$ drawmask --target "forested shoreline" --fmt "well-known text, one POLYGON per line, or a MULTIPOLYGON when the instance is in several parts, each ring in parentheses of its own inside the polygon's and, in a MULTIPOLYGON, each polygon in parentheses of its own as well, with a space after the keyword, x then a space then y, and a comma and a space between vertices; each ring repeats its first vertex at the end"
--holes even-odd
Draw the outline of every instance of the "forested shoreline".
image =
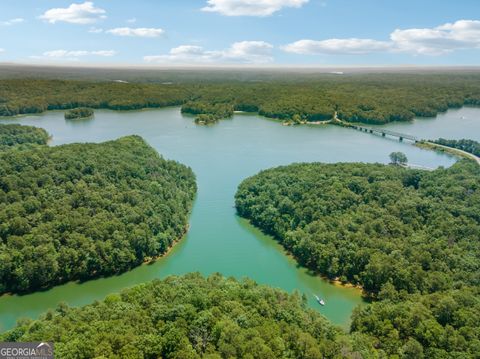
MULTIPOLYGON (((139 136, 131 136, 99 144, 73 144, 51 147, 40 145, 22 150, 0 150, 0 293, 11 292, 28 292, 46 288, 72 280, 84 280, 121 273, 165 253, 174 242, 184 234, 196 190, 195 177, 191 169, 174 161, 164 159, 139 136)), ((44 139, 46 132, 32 127, 21 127, 24 132, 30 132, 44 139)), ((6 126, 0 126, 0 134, 6 126)))
MULTIPOLYGON (((477 358, 480 351, 480 190, 480 166, 464 159, 451 167, 428 172, 378 164, 344 163, 332 164, 302 163, 265 170, 241 183, 235 197, 237 212, 265 232, 273 235, 304 266, 331 279, 362 286, 373 303, 355 308, 349 334, 333 326, 317 312, 307 309, 306 297, 258 285, 247 279, 239 281, 216 274, 206 278, 195 273, 142 284, 79 308, 68 308, 64 303, 45 313, 37 320, 21 319, 15 328, 0 335, 2 341, 54 340, 59 357, 77 357, 80 349, 85 356, 195 358, 262 357, 329 358, 477 358)), ((190 169, 176 162, 164 160, 137 135, 99 144, 73 144, 47 148, 48 132, 33 126, 0 125, 0 220, 0 293, 41 290, 71 280, 83 280, 120 273, 162 254, 183 234, 196 190, 194 175, 190 169)), ((478 143, 461 140, 450 144, 472 148, 478 143)))
POLYGON ((340 329, 332 325, 316 311, 306 308, 305 301, 298 293, 291 294, 266 286, 261 286, 248 279, 240 281, 215 274, 206 278, 194 273, 179 277, 175 276, 139 285, 116 294, 109 295, 102 301, 78 308, 70 308, 63 304, 41 316, 38 320, 23 320, 13 329, 0 335, 1 341, 53 341, 55 345, 55 355, 62 358, 84 357, 173 358, 183 359, 208 358, 308 358, 371 357, 376 355, 376 351, 367 335, 348 336, 340 329))
POLYGON ((182 106, 182 112, 201 116, 199 122, 214 122, 219 119, 231 117, 235 111, 257 112, 263 116, 284 120, 319 121, 332 119, 336 111, 339 119, 349 122, 380 124, 395 121, 408 121, 417 116, 429 117, 441 112, 466 105, 480 105, 480 74, 442 73, 417 75, 405 74, 362 74, 347 76, 316 76, 295 81, 276 76, 262 81, 245 80, 203 81, 196 82, 183 81, 159 83, 130 83, 66 80, 30 79, 0 79, 0 116, 11 116, 21 114, 39 113, 49 110, 85 107, 96 109, 133 110, 171 106, 182 106))
POLYGON ((431 142, 445 146, 461 150, 472 154, 478 157, 480 157, 480 143, 477 141, 467 139, 453 140, 452 140, 441 138, 438 139, 431 142))
POLYGON ((295 164, 266 170, 242 182, 236 195, 236 206, 239 214, 267 233, 273 235, 302 265, 330 278, 362 286, 374 301, 371 305, 356 309, 352 317, 352 333, 361 332, 374 338, 377 347, 390 355, 398 354, 401 347, 407 345, 421 357, 436 358, 451 357, 474 358, 480 347, 480 329, 478 321, 472 320, 480 315, 480 284, 478 274, 480 269, 480 167, 472 161, 464 160, 447 169, 440 169, 430 172, 376 164, 343 163, 335 164, 295 164))
POLYGON ((34 145, 46 145, 49 139, 49 135, 44 129, 31 126, 26 126, 15 124, 0 124, 0 151, 3 150, 10 149, 13 147, 22 147, 34 145))
POLYGON ((19 319, 16 327, 0 335, 1 341, 54 341, 56 354, 62 358, 77 357, 80 352, 86 358, 94 357, 177 358, 312 358, 401 358, 408 359, 437 358, 476 358, 479 343, 477 318, 480 311, 477 289, 466 288, 427 295, 414 295, 400 299, 386 293, 382 301, 354 310, 351 333, 347 333, 334 326, 319 313, 306 307, 306 298, 298 293, 289 294, 281 290, 258 284, 248 279, 238 280, 214 274, 206 278, 194 272, 181 276, 170 276, 163 280, 154 280, 108 295, 105 299, 75 309, 62 302, 36 319, 19 319))

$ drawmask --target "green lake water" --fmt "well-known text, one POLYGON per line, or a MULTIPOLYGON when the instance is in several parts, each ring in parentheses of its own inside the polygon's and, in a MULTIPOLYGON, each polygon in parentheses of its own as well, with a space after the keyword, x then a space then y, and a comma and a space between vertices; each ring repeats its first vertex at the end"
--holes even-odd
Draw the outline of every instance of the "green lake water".
MULTIPOLYGON (((335 323, 347 327, 353 307, 362 303, 361 293, 355 289, 336 286, 310 273, 285 254, 280 245, 237 216, 233 206, 236 188, 243 179, 265 168, 297 162, 338 162, 343 161, 388 162, 389 152, 403 151, 412 163, 428 167, 449 166, 456 161, 451 156, 417 148, 407 143, 334 126, 303 126, 293 127, 281 126, 278 122, 249 114, 238 114, 233 118, 208 127, 194 125, 192 117, 182 116, 178 107, 132 112, 97 111, 93 119, 82 121, 65 121, 62 112, 50 112, 37 116, 30 116, 0 121, 5 124, 15 122, 43 127, 53 135, 52 145, 76 142, 99 142, 133 134, 140 135, 166 158, 177 160, 192 167, 197 177, 198 193, 190 220, 190 231, 168 255, 152 264, 141 266, 121 275, 78 283, 68 283, 45 291, 27 295, 7 295, 0 297, 0 331, 11 328, 17 319, 23 317, 33 318, 62 301, 74 306, 86 304, 129 286, 169 275, 197 271, 206 275, 215 272, 239 278, 250 277, 258 282, 281 288, 290 292, 296 290, 307 295, 310 305, 335 323), (326 306, 321 307, 314 301, 313 293, 325 298, 326 306)), ((479 140, 480 131, 480 109, 465 108, 448 112, 435 119, 425 119, 403 124, 389 124, 388 128, 430 138, 445 137, 467 137, 479 140)))

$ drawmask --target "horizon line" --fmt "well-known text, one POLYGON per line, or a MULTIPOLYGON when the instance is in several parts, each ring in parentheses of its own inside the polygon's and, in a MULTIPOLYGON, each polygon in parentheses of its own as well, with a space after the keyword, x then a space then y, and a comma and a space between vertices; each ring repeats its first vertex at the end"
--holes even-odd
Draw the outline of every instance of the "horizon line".
POLYGON ((424 69, 476 69, 480 70, 480 65, 470 65, 414 64, 370 64, 345 65, 325 64, 219 64, 181 64, 177 65, 173 64, 164 64, 152 65, 148 64, 90 63, 37 63, 15 62, 0 62, 0 67, 14 66, 25 67, 41 67, 64 68, 96 68, 103 69, 107 68, 116 69, 143 69, 180 70, 223 69, 253 70, 257 69, 261 70, 276 69, 366 69, 413 69, 417 68, 424 69))

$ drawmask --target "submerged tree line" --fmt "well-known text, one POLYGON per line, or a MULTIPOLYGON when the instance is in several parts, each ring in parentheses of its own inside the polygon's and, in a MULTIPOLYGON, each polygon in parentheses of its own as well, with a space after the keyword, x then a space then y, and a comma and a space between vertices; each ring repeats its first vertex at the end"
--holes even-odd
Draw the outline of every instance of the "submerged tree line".
POLYGON ((224 80, 191 82, 183 81, 160 83, 127 83, 60 80, 18 79, 0 80, 0 116, 10 116, 19 114, 38 113, 48 110, 83 107, 119 110, 129 110, 182 105, 182 112, 197 115, 199 123, 210 123, 233 115, 234 111, 256 112, 267 117, 288 120, 309 121, 330 120, 336 112, 339 119, 352 122, 381 123, 410 120, 417 116, 433 116, 449 108, 480 104, 480 74, 445 73, 416 75, 402 74, 379 74, 340 76, 325 75, 294 81, 288 78, 277 77, 255 81, 250 77, 246 80, 224 80))
POLYGON ((236 194, 236 206, 240 215, 250 220, 265 232, 271 234, 306 267, 331 279, 361 286, 373 300, 373 304, 354 310, 351 328, 352 333, 364 333, 371 337, 377 350, 387 355, 400 355, 402 351, 409 350, 411 358, 475 358, 480 348, 480 276, 480 167, 472 161, 464 160, 447 169, 440 169, 430 172, 376 164, 341 163, 337 164, 297 164, 266 170, 244 181, 236 194))

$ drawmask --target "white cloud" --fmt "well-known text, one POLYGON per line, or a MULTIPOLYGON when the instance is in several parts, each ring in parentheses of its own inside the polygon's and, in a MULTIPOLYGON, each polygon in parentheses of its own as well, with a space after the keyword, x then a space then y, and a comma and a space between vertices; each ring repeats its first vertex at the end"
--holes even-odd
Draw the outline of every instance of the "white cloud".
POLYGON ((103 9, 95 7, 93 2, 89 1, 79 4, 75 3, 71 4, 68 8, 53 8, 46 11, 40 18, 50 23, 54 24, 57 22, 65 22, 75 24, 91 24, 97 22, 98 20, 106 18, 106 11, 103 9))
POLYGON ((55 50, 51 51, 48 51, 43 53, 44 56, 51 57, 76 57, 92 55, 101 56, 113 56, 117 53, 115 51, 111 50, 88 51, 82 50, 66 51, 68 50, 55 50))
POLYGON ((206 63, 226 63, 230 62, 245 63, 265 63, 273 61, 271 54, 273 46, 265 41, 243 41, 234 43, 228 49, 217 51, 209 51, 200 46, 192 45, 184 45, 171 49, 169 53, 164 55, 145 56, 144 61, 151 63, 173 63, 177 64, 206 63))
POLYGON ((120 28, 116 28, 105 31, 108 33, 119 36, 142 37, 148 37, 152 38, 154 37, 158 37, 164 34, 166 32, 160 28, 135 28, 124 27, 120 28))
POLYGON ((97 56, 110 57, 116 55, 116 51, 112 50, 100 50, 98 51, 91 51, 90 54, 93 55, 97 56))
POLYGON ((5 50, 2 48, 0 48, 0 53, 3 53, 5 50))
POLYGON ((22 18, 14 18, 4 21, 0 21, 0 25, 3 26, 11 26, 17 24, 23 23, 25 20, 22 18))
POLYGON ((307 3, 310 0, 207 0, 207 6, 203 7, 201 11, 216 12, 228 16, 269 16, 285 7, 289 7, 298 8, 307 3))
POLYGON ((427 28, 397 29, 391 32, 389 41, 382 41, 371 39, 362 39, 356 38, 316 40, 303 39, 286 45, 282 47, 283 51, 300 54, 351 54, 355 55, 372 53, 377 52, 404 52, 416 55, 439 55, 462 49, 480 49, 480 21, 476 20, 460 20, 453 23, 449 23, 432 28, 427 28))
POLYGON ((282 47, 282 49, 288 52, 299 54, 364 54, 374 52, 385 51, 391 49, 391 43, 387 42, 368 39, 348 38, 350 39, 331 39, 319 41, 311 40, 300 40, 282 47))
POLYGON ((439 55, 460 49, 476 48, 480 48, 480 21, 476 20, 460 20, 453 23, 449 23, 433 28, 415 28, 402 30, 397 28, 390 37, 398 50, 418 54, 439 55))
POLYGON ((80 50, 75 51, 59 50, 54 50, 50 51, 43 52, 43 56, 48 57, 75 57, 84 56, 88 55, 88 51, 80 50))
POLYGON ((104 30, 101 28, 92 27, 87 31, 90 33, 102 33, 104 30))
POLYGON ((271 57, 271 53, 273 46, 267 42, 261 41, 243 41, 233 43, 230 48, 226 51, 224 51, 224 57, 228 59, 259 63, 260 62, 270 62, 274 60, 271 57))
POLYGON ((134 17, 135 18, 131 18, 126 21, 126 22, 131 24, 136 23, 137 19, 134 17))
POLYGON ((95 51, 79 50, 66 50, 60 49, 58 50, 46 51, 40 56, 31 56, 31 58, 44 60, 46 59, 55 60, 59 60, 78 61, 82 57, 90 56, 109 57, 116 55, 116 51, 110 50, 99 50, 95 51))

